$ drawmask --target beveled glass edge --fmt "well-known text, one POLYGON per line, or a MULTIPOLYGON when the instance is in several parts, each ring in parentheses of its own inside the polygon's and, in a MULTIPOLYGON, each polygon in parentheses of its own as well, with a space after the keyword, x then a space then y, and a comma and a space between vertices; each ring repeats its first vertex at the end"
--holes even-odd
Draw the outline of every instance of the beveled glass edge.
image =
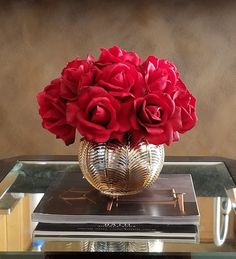
MULTIPOLYGON (((226 164, 222 161, 208 161, 210 162, 202 161, 194 161, 190 162, 180 161, 175 161, 171 162, 164 162, 164 165, 200 165, 217 165, 222 164, 220 165, 224 165, 226 164)), ((68 161, 64 160, 58 161, 50 161, 52 160, 47 161, 31 160, 18 160, 14 166, 18 163, 29 164, 37 164, 41 165, 50 164, 79 164, 78 161, 68 161)))

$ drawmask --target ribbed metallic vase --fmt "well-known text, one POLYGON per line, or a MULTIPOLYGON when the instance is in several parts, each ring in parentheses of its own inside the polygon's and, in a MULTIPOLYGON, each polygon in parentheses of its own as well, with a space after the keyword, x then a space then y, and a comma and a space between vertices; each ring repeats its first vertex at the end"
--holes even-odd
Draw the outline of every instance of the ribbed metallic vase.
POLYGON ((118 142, 95 143, 89 142, 82 138, 79 143, 79 153, 78 157, 81 170, 84 176, 90 184, 104 194, 111 196, 129 195, 137 193, 148 187, 158 178, 164 163, 164 145, 157 145, 149 144, 145 139, 135 145, 129 144, 125 145, 118 142))

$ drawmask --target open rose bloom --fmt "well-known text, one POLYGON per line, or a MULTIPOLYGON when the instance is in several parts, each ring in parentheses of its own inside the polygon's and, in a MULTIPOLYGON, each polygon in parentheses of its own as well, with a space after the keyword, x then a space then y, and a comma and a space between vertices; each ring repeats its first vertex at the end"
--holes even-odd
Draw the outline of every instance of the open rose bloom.
POLYGON ((101 143, 110 140, 117 140, 125 144, 128 138, 135 142, 145 138, 150 144, 165 144, 169 145, 174 141, 179 140, 179 135, 193 128, 197 121, 196 112, 196 100, 185 86, 174 64, 164 59, 159 59, 154 56, 149 56, 144 62, 136 53, 125 51, 115 46, 109 49, 101 49, 101 54, 97 60, 89 55, 85 61, 78 58, 68 63, 61 73, 60 77, 55 79, 40 92, 37 97, 39 108, 39 112, 42 118, 42 126, 61 139, 68 145, 74 142, 77 130, 87 141, 101 143))

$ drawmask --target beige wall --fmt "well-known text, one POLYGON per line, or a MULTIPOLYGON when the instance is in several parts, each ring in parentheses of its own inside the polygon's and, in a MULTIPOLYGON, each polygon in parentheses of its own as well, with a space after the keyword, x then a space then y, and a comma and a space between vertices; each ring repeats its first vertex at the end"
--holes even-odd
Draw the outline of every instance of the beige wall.
POLYGON ((150 54, 167 58, 175 62, 182 73, 182 77, 198 100, 198 108, 199 124, 191 131, 183 135, 180 141, 167 148, 167 155, 217 155, 235 158, 236 144, 235 136, 236 126, 236 1, 197 1, 192 0, 160 1, 101 1, 7 1, 2 1, 0 11, 0 158, 24 154, 76 154, 76 145, 66 147, 60 140, 56 140, 53 135, 41 128, 35 96, 50 80, 58 76, 62 67, 71 59, 77 56, 85 57, 90 52, 97 56, 101 47, 108 47, 117 44, 126 49, 137 51, 143 58, 150 54))

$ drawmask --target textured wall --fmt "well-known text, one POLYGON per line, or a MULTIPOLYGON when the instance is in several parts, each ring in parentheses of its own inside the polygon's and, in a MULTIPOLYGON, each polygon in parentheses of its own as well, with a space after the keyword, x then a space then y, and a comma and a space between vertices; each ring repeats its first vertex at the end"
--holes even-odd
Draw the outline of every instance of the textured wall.
POLYGON ((167 155, 217 155, 235 158, 236 144, 235 138, 236 126, 236 33, 236 1, 197 1, 192 0, 178 1, 103 1, 9 1, 1 2, 0 17, 0 158, 24 154, 76 154, 76 145, 65 147, 62 141, 55 139, 53 135, 41 128, 35 96, 50 80, 58 76, 63 66, 71 59, 77 56, 84 57, 90 52, 98 56, 100 47, 110 47, 115 43, 128 50, 135 50, 144 58, 149 54, 167 58, 176 63, 184 81, 198 100, 198 109, 199 123, 193 130, 183 135, 180 141, 167 148, 167 155))

